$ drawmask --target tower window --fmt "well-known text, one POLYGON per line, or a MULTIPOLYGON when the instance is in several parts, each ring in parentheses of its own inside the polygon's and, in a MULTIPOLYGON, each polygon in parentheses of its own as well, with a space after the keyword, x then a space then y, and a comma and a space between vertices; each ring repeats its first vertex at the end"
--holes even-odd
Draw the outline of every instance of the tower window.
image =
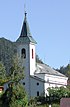
POLYGON ((36 84, 39 85, 39 83, 36 84))
POLYGON ((37 96, 39 96, 39 91, 37 91, 37 96))
POLYGON ((32 60, 34 57, 34 52, 32 48, 32 60))
POLYGON ((22 58, 26 58, 26 50, 23 48, 21 51, 21 56, 22 58))

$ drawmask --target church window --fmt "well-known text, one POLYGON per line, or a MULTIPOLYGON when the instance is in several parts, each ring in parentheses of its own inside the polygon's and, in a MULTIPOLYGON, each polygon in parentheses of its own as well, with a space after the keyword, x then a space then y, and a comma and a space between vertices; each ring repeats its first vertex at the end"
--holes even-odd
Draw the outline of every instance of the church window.
POLYGON ((39 83, 36 84, 39 85, 39 83))
POLYGON ((32 60, 34 57, 34 52, 32 48, 32 60))
POLYGON ((23 82, 23 85, 25 85, 25 82, 23 82))
POLYGON ((39 96, 39 91, 37 91, 37 96, 39 96))
POLYGON ((26 50, 23 48, 21 51, 21 57, 25 59, 26 57, 26 50))

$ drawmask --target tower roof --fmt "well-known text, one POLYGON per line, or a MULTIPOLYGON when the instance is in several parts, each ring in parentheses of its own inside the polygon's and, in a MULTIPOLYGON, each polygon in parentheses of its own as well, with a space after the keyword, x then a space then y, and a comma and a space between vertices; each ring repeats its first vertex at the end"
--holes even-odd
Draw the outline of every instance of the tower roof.
POLYGON ((28 23, 27 24, 27 19, 26 15, 27 13, 25 11, 25 16, 22 28, 20 36, 22 37, 25 36, 31 36, 31 35, 28 23))
POLYGON ((27 20, 26 14, 27 14, 25 11, 25 15, 23 24, 20 36, 17 41, 17 42, 28 43, 26 42, 31 42, 36 43, 36 42, 31 35, 29 27, 27 20))

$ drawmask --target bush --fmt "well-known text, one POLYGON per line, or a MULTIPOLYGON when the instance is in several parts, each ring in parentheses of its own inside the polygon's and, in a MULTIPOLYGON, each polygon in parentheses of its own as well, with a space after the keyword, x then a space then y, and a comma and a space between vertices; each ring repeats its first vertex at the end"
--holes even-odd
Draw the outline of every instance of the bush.
POLYGON ((52 107, 60 107, 60 105, 58 104, 53 104, 52 107))

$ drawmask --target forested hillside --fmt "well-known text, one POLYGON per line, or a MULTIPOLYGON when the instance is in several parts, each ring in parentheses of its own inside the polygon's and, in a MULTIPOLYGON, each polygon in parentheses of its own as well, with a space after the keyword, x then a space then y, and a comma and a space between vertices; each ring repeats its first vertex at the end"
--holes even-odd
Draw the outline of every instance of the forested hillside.
POLYGON ((2 62, 5 66, 6 68, 6 70, 8 73, 11 65, 11 60, 13 56, 16 52, 16 44, 4 38, 0 38, 0 61, 2 61, 2 62))
MULTIPOLYGON (((3 61, 1 62, 5 65, 6 69, 6 70, 8 73, 12 63, 11 61, 13 56, 17 51, 17 47, 15 42, 11 42, 11 41, 4 38, 0 38, 0 61, 3 61)), ((62 67, 59 68, 61 69, 56 69, 56 70, 65 75, 69 78, 70 81, 70 65, 69 63, 66 67, 62 66, 62 67)), ((39 63, 43 63, 43 61, 38 57, 40 56, 36 55, 36 62, 39 63)))
POLYGON ((59 68, 61 69, 55 69, 57 70, 61 73, 67 76, 70 81, 70 65, 69 63, 66 67, 62 66, 62 67, 59 68))
MULTIPOLYGON (((11 62, 13 56, 17 51, 17 46, 15 42, 11 42, 11 41, 4 38, 0 38, 0 61, 2 61, 2 62, 5 66, 6 67, 6 71, 8 71, 8 73, 12 63, 11 62)), ((40 56, 36 55, 36 59, 37 63, 43 63, 43 61, 38 57, 40 56)))

